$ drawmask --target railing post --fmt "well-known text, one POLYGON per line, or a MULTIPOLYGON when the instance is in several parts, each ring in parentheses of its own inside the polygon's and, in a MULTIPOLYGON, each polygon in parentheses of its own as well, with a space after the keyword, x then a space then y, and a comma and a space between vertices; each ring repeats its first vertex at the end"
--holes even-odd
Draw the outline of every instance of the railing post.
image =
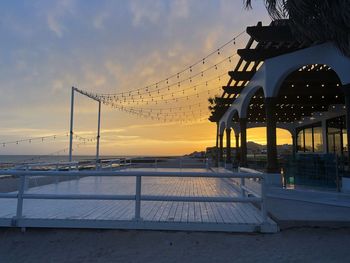
POLYGON ((142 220, 141 215, 141 186, 142 182, 141 177, 142 179, 141 175, 137 175, 136 178, 136 185, 135 202, 135 216, 134 220, 138 221, 142 220))
POLYGON ((261 180, 261 200, 262 198, 261 205, 262 222, 263 224, 267 223, 267 217, 266 200, 266 174, 264 174, 261 180))
MULTIPOLYGON (((76 171, 79 172, 79 164, 78 162, 75 166, 76 171)), ((78 173, 77 172, 76 179, 76 180, 80 180, 78 179, 80 178, 78 173)))
POLYGON ((18 192, 17 203, 16 217, 14 219, 14 225, 17 226, 18 226, 18 220, 22 218, 23 204, 23 196, 25 185, 25 176, 23 175, 21 176, 20 177, 19 188, 18 192))
MULTIPOLYGON (((28 180, 29 180, 26 176, 24 179, 24 190, 28 190, 28 186, 29 184, 28 180)), ((27 172, 29 169, 30 169, 28 164, 26 167, 27 172)))
POLYGON ((244 188, 243 188, 245 185, 245 178, 241 177, 241 196, 244 197, 246 196, 246 192, 244 188))
MULTIPOLYGON (((55 182, 56 186, 59 181, 59 177, 57 174, 55 177, 55 182)), ((59 170, 59 166, 57 163, 56 166, 55 170, 58 171, 59 170)))
POLYGON ((156 170, 158 167, 157 162, 157 158, 155 158, 155 166, 156 170))

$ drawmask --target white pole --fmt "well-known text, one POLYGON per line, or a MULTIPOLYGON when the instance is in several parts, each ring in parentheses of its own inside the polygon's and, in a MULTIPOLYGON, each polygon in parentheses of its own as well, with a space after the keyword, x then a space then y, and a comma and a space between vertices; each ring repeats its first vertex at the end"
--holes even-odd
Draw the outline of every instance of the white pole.
POLYGON ((72 162, 72 154, 73 136, 73 124, 74 106, 74 93, 75 89, 76 88, 72 87, 71 94, 71 107, 70 124, 70 134, 69 151, 69 162, 72 162))
POLYGON ((98 125, 97 134, 96 151, 96 169, 98 168, 99 158, 99 152, 100 136, 100 128, 101 112, 101 101, 98 101, 98 125))

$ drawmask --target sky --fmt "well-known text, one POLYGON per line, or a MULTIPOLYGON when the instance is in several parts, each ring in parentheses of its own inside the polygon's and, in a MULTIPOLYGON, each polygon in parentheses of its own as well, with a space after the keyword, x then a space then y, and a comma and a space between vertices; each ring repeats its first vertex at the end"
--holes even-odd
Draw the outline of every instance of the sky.
MULTIPOLYGON (((202 58, 244 30, 248 26, 261 21, 266 25, 271 21, 261 1, 255 1, 253 10, 244 10, 242 1, 220 0, 123 0, 118 1, 96 0, 38 0, 26 1, 0 1, 0 31, 1 37, 0 48, 0 154, 50 154, 68 147, 68 139, 70 108, 70 94, 72 86, 95 93, 105 93, 126 92, 144 87, 176 73, 202 58), (5 142, 57 134, 56 139, 48 139, 1 146, 5 142)), ((187 123, 172 122, 168 123, 143 118, 103 105, 101 121, 101 155, 178 155, 202 150, 215 144, 216 125, 206 120, 209 115, 206 102, 208 97, 222 92, 211 87, 209 93, 184 104, 180 102, 169 103, 169 107, 176 105, 187 105, 200 101, 203 110, 200 117, 187 123)), ((96 136, 97 122, 97 103, 81 95, 75 95, 74 133, 87 139, 96 136)), ((234 45, 230 45, 208 63, 216 63, 245 44, 246 36, 242 36, 234 45)), ((80 140, 74 139, 74 154, 95 154, 95 143, 81 144, 80 140)), ((265 131, 261 129, 248 130, 248 139, 265 144, 265 131)), ((290 135, 285 132, 279 132, 279 143, 290 143, 290 135)), ((225 72, 233 68, 234 63, 227 65, 220 65, 218 71, 207 75, 225 72)), ((216 86, 224 85, 228 79, 227 75, 220 79, 216 86)))

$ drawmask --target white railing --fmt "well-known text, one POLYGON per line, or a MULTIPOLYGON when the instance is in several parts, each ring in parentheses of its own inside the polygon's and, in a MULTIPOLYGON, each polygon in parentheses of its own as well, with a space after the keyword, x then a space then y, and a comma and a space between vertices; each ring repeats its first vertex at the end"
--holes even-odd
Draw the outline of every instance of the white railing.
POLYGON ((79 162, 75 161, 73 162, 46 162, 32 163, 28 163, 22 164, 15 166, 15 169, 18 170, 30 170, 42 168, 49 168, 57 170, 62 169, 69 168, 69 169, 73 168, 73 167, 77 169, 79 162))
POLYGON ((36 170, 40 169, 59 170, 66 169, 70 170, 75 169, 77 170, 82 169, 94 169, 98 170, 103 169, 111 169, 128 166, 131 164, 131 159, 123 158, 118 159, 99 160, 97 163, 96 160, 86 160, 67 162, 49 162, 27 163, 23 163, 15 165, 13 169, 18 170, 36 170))
POLYGON ((111 160, 103 160, 99 163, 101 163, 101 168, 107 169, 131 167, 144 168, 202 168, 209 169, 211 166, 209 158, 188 158, 184 157, 172 158, 153 157, 149 159, 145 158, 129 158, 123 158, 111 160), (103 168, 103 163, 105 165, 103 168))
POLYGON ((133 167, 143 168, 147 168, 151 167, 156 168, 201 168, 209 169, 211 166, 211 161, 207 158, 192 158, 188 157, 168 158, 161 158, 163 157, 149 159, 145 158, 133 158, 128 158, 109 159, 91 160, 86 160, 66 162, 48 162, 26 163, 19 163, 8 169, 23 170, 36 170, 40 169, 51 170, 67 170, 77 169, 75 170, 84 169, 107 170, 116 170, 132 166, 133 167))
MULTIPOLYGON (((181 157, 174 159, 173 162, 165 160, 165 166, 168 167, 172 164, 173 166, 171 167, 176 168, 181 168, 179 169, 186 168, 202 168, 209 169, 211 165, 208 158, 192 158, 181 157)), ((162 167, 162 158, 155 158, 154 161, 154 168, 158 168, 162 167)))
POLYGON ((233 202, 248 203, 256 203, 260 204, 262 220, 262 224, 267 223, 267 214, 265 202, 265 185, 264 174, 231 172, 227 171, 217 172, 197 172, 182 170, 181 172, 177 171, 136 170, 104 171, 91 170, 87 171, 62 171, 6 170, 0 170, 0 175, 11 175, 20 177, 19 184, 18 193, 0 193, 0 198, 12 198, 17 199, 16 215, 13 219, 13 225, 17 226, 19 221, 23 218, 22 214, 23 210, 23 199, 78 200, 128 200, 135 201, 135 215, 133 221, 138 221, 142 220, 141 215, 141 201, 164 201, 187 202, 220 202, 229 203, 233 202), (187 177, 218 178, 230 178, 241 179, 252 178, 256 178, 260 179, 261 191, 260 195, 242 185, 242 193, 240 197, 194 196, 181 196, 147 195, 142 195, 142 177, 176 177, 180 178, 187 177), (49 194, 25 193, 25 184, 26 178, 32 176, 74 176, 78 177, 95 176, 105 176, 136 177, 135 191, 134 195, 79 194, 49 194), (247 191, 251 195, 246 195, 247 191))

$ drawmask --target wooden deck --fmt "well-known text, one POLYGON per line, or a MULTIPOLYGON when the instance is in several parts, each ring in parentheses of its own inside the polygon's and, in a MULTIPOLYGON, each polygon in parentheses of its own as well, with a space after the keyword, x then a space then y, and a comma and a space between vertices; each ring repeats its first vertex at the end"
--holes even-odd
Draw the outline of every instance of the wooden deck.
MULTIPOLYGON (((48 227, 109 228, 140 229, 192 230, 209 231, 250 232, 261 231, 262 218, 260 211, 250 203, 185 202, 155 201, 141 201, 141 221, 134 221, 135 210, 135 201, 109 200, 41 200, 25 199, 23 205, 23 218, 19 222, 19 226, 48 227)), ((239 195, 230 179, 206 178, 147 177, 142 179, 142 195, 224 197, 235 197, 239 195)), ((106 194, 131 195, 135 194, 135 177, 99 177, 93 176, 31 188, 25 193, 50 194, 106 194)), ((0 199, 0 226, 10 226, 12 219, 16 213, 17 199, 0 199)), ((277 232, 277 226, 270 218, 264 231, 271 232, 277 232)))

